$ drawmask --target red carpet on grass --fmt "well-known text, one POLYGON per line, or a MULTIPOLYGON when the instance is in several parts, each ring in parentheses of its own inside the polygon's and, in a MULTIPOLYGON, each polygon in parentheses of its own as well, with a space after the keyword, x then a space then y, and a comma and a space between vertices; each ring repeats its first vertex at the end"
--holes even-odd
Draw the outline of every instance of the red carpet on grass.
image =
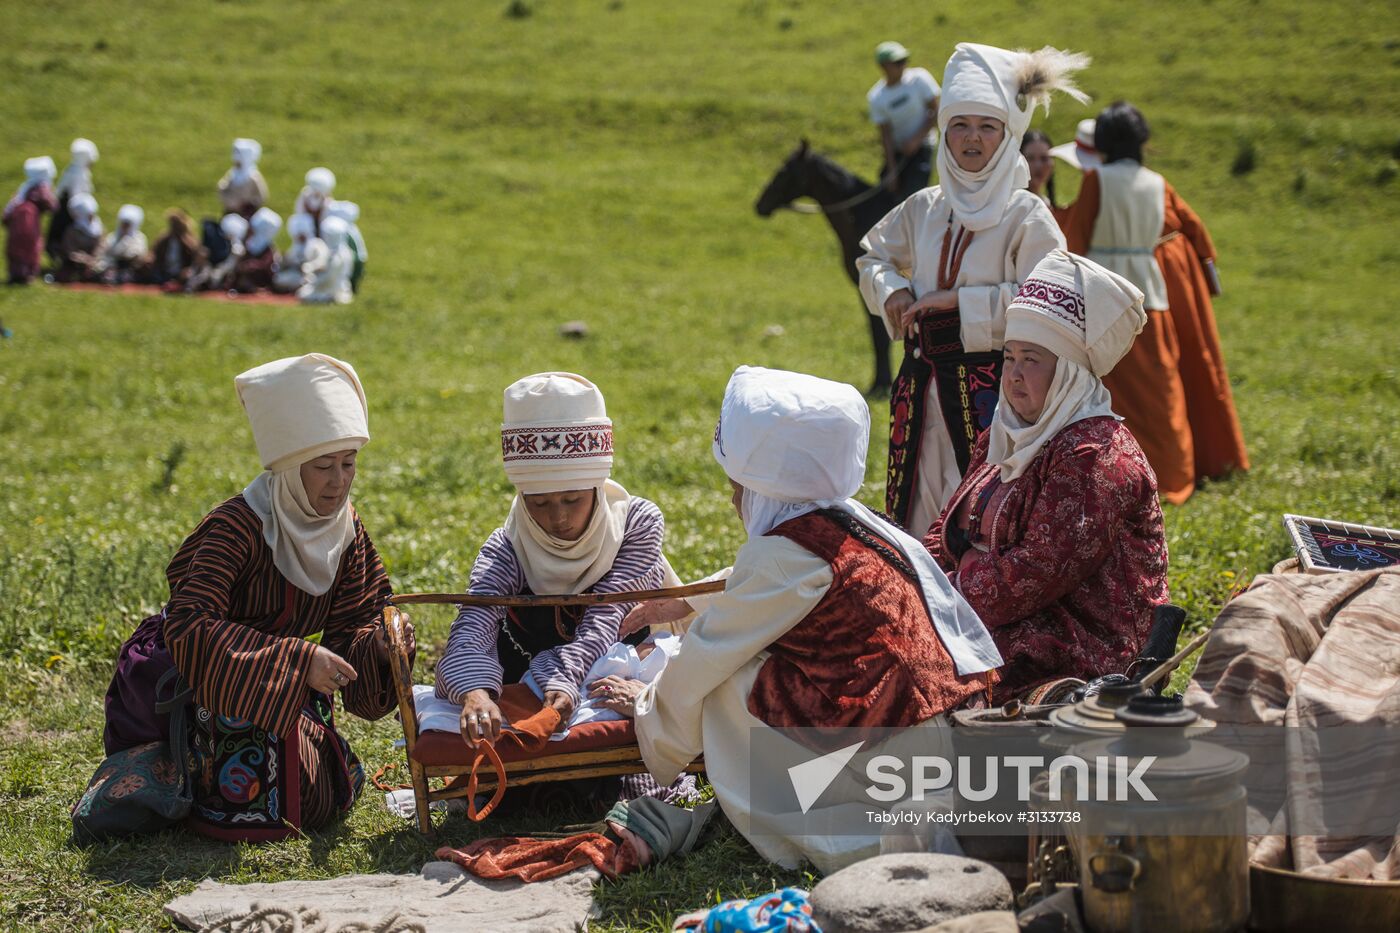
POLYGON ((158 285, 125 284, 121 285, 106 285, 94 283, 73 283, 61 284, 55 283, 58 287, 72 290, 132 294, 165 295, 180 297, 189 297, 217 301, 257 305, 293 305, 298 303, 295 295, 266 292, 248 293, 235 293, 223 291, 212 291, 198 292, 191 294, 180 291, 168 291, 158 285))

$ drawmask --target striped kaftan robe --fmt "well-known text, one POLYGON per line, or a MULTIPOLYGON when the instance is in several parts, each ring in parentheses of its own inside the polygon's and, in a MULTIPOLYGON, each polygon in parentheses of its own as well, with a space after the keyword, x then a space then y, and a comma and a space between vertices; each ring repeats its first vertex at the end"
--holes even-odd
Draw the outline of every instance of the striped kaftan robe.
POLYGON ((363 769, 334 727, 332 698, 311 691, 305 683, 316 640, 349 662, 359 676, 341 692, 345 709, 366 719, 379 719, 396 705, 388 667, 374 653, 375 626, 392 590, 384 566, 357 515, 354 539, 344 554, 335 582, 325 594, 315 597, 295 587, 274 566, 272 552, 263 539, 261 521, 240 495, 226 501, 207 515, 178 551, 166 570, 172 596, 162 612, 145 620, 123 647, 106 701, 107 725, 104 738, 108 753, 167 737, 168 720, 153 713, 155 682, 173 663, 194 691, 190 740, 195 756, 193 829, 229 840, 264 841, 319 827, 350 808, 363 783, 363 769))

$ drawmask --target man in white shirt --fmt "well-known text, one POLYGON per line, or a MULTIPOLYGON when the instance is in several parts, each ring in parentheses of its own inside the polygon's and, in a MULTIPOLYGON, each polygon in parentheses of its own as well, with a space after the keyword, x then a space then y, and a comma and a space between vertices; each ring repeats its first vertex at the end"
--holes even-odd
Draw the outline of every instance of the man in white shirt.
POLYGON ((880 129, 884 154, 881 182, 901 202, 911 194, 928 186, 931 178, 933 153, 937 138, 935 129, 940 95, 940 86, 925 68, 908 67, 909 53, 899 42, 886 41, 876 48, 876 62, 884 75, 867 93, 870 119, 880 129))

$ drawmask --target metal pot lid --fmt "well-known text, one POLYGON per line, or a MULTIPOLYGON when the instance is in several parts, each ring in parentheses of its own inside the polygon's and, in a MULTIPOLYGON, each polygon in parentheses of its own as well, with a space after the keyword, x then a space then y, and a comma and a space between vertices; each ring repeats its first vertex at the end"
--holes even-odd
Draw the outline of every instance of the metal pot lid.
POLYGON ((1162 780, 1182 781, 1230 777, 1239 774, 1250 764, 1246 754, 1212 743, 1195 739, 1187 740, 1185 750, 1173 752, 1170 747, 1177 744, 1167 737, 1153 735, 1157 728, 1143 727, 1109 738, 1102 738, 1078 743, 1071 747, 1071 753, 1090 761, 1103 757, 1110 760, 1110 774, 1124 768, 1131 771, 1148 755, 1154 757, 1145 775, 1147 781, 1162 780))

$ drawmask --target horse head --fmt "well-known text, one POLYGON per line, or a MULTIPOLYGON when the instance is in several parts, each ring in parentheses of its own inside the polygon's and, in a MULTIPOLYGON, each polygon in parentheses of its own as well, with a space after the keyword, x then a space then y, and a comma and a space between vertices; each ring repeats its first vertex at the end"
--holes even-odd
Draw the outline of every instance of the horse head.
POLYGON ((779 169, 762 192, 755 204, 755 210, 760 217, 769 217, 778 209, 787 205, 797 198, 808 194, 808 170, 811 152, 808 141, 804 138, 779 169))

